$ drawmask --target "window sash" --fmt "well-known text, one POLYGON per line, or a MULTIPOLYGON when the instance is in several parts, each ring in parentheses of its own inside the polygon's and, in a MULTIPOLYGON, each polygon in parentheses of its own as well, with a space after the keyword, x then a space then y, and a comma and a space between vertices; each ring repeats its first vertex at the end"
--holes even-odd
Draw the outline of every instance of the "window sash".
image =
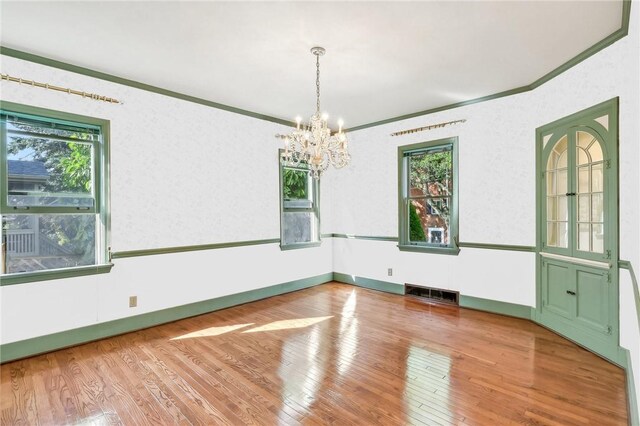
MULTIPOLYGON (((405 230, 406 244, 413 246, 440 247, 448 247, 452 246, 451 224, 452 214, 451 208, 452 198, 451 196, 439 196, 435 197, 409 197, 405 198, 405 220, 408 225, 405 230), (424 200, 427 205, 429 200, 447 200, 449 208, 449 224, 447 228, 444 228, 449 237, 449 243, 433 243, 428 241, 428 236, 426 234, 427 240, 423 241, 411 240, 410 218, 412 203, 415 200, 424 200)), ((444 217, 440 214, 430 214, 434 216, 444 217)))
POLYGON ((446 152, 453 151, 453 144, 449 144, 430 148, 425 148, 406 151, 403 154, 404 157, 411 157, 420 156, 426 154, 432 154, 446 152))
POLYGON ((100 126, 82 123, 75 123, 70 121, 46 117, 37 117, 30 114, 26 114, 10 111, 0 111, 0 122, 5 124, 12 123, 48 129, 52 131, 63 131, 98 135, 102 132, 100 126))
MULTIPOLYGON (((64 120, 35 117, 29 114, 16 113, 2 110, 0 114, 0 156, 3 172, 0 176, 0 186, 3 190, 4 195, 0 197, 0 214, 99 214, 101 210, 101 156, 102 141, 101 128, 98 126, 79 124, 64 120), (15 205, 8 202, 9 195, 8 154, 7 150, 10 134, 21 134, 54 141, 69 142, 92 146, 91 171, 92 186, 91 193, 81 193, 73 194, 73 198, 92 198, 91 206, 84 205, 80 206, 15 205), (7 128, 8 123, 17 123, 53 131, 59 130, 84 134, 90 136, 91 140, 70 138, 54 134, 31 132, 22 132, 7 128)), ((41 197, 66 195, 70 194, 61 192, 41 192, 41 197)))
POLYGON ((280 183, 279 193, 280 201, 280 236, 281 240, 280 245, 281 249, 302 248, 316 246, 320 244, 320 225, 319 202, 319 182, 311 176, 309 168, 302 164, 297 167, 285 166, 282 161, 282 150, 279 151, 280 183), (285 242, 285 213, 308 213, 312 215, 309 221, 311 240, 298 242, 285 242), (306 181, 307 186, 306 191, 307 198, 293 199, 284 199, 284 174, 285 170, 293 170, 306 172, 307 176, 306 181), (301 204, 308 203, 307 206, 295 206, 297 200, 301 204))
MULTIPOLYGON (((7 132, 13 130, 8 122, 23 122, 44 127, 43 138, 93 145, 93 156, 91 160, 94 200, 93 207, 89 209, 70 207, 31 207, 27 209, 16 209, 8 205, 5 197, 0 195, 0 216, 21 215, 26 218, 35 218, 39 215, 75 215, 95 224, 95 234, 93 238, 95 243, 95 264, 88 266, 72 266, 59 269, 48 269, 37 271, 2 274, 2 286, 108 272, 111 267, 109 253, 110 221, 109 210, 109 164, 110 160, 109 145, 110 124, 107 120, 25 105, 2 100, 0 104, 0 186, 2 192, 8 189, 7 148, 7 132), (77 139, 69 133, 82 133, 83 139, 77 139)), ((36 135, 25 135, 40 137, 36 128, 36 135)))
POLYGON ((457 245, 458 231, 458 179, 457 136, 433 141, 398 147, 398 174, 399 220, 398 224, 399 232, 399 242, 398 246, 400 250, 429 252, 445 254, 457 254, 459 250, 457 245), (430 193, 415 195, 411 195, 411 163, 417 156, 451 152, 450 185, 444 193, 435 195, 430 193), (425 241, 411 241, 410 210, 412 201, 421 200, 426 204, 430 201, 446 200, 448 207, 448 227, 446 231, 448 235, 448 244, 429 242, 428 234, 425 241))

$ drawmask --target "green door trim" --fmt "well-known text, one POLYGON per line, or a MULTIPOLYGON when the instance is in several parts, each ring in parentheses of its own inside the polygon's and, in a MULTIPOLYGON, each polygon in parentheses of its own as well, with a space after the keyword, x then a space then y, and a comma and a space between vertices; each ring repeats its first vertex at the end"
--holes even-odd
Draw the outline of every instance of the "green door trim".
MULTIPOLYGON (((619 343, 619 270, 618 266, 619 246, 619 231, 618 227, 619 213, 618 164, 618 112, 619 98, 616 97, 547 124, 536 129, 536 253, 536 308, 533 312, 534 321, 557 332, 603 357, 617 364, 622 365, 619 343), (595 255, 564 249, 555 249, 543 246, 546 234, 546 178, 545 174, 547 155, 555 143, 562 135, 584 129, 584 123, 588 119, 590 128, 602 138, 602 146, 605 163, 605 187, 606 199, 604 208, 606 217, 604 224, 606 232, 604 253, 595 255), (608 308, 610 313, 609 324, 611 337, 596 337, 590 332, 576 328, 576 324, 570 320, 544 313, 543 306, 543 263, 563 261, 562 256, 569 256, 564 261, 573 265, 590 262, 599 263, 615 295, 610 298, 608 308), (609 114, 609 131, 593 120, 609 114), (543 250, 552 254, 543 256, 543 250), (608 268, 602 268, 606 264, 608 268)), ((574 180, 575 165, 568 162, 569 185, 574 180)), ((571 201, 568 205, 569 218, 573 218, 573 213, 571 201)), ((569 240, 569 247, 574 246, 574 241, 569 240)), ((583 265, 582 267, 590 268, 596 265, 583 265)), ((570 141, 567 149, 572 149, 570 141)))

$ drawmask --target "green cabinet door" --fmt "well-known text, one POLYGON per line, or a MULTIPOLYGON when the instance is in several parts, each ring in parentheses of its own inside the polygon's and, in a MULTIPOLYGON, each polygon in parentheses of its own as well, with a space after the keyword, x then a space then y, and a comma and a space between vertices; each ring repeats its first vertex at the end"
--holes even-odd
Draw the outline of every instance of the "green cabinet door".
POLYGON ((609 275, 606 271, 590 268, 581 267, 575 270, 574 276, 576 285, 575 298, 575 317, 577 323, 596 332, 607 334, 610 332, 611 313, 610 294, 608 280, 609 275))
POLYGON ((574 317, 573 310, 573 302, 572 298, 568 297, 568 291, 573 291, 574 287, 571 282, 572 271, 569 264, 558 262, 545 262, 543 273, 543 290, 544 294, 545 308, 552 312, 565 318, 570 319, 574 317))

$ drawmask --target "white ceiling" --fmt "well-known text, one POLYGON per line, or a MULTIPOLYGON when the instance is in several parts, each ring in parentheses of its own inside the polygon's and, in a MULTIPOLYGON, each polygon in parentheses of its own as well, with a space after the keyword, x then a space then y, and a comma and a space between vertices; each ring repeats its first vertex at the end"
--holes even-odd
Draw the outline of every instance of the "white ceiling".
POLYGON ((315 110, 315 59, 308 50, 317 44, 328 49, 321 59, 322 109, 345 120, 346 128, 485 96, 529 84, 620 28, 622 19, 622 1, 477 1, 381 2, 246 2, 182 1, 145 2, 133 1, 35 2, 2 0, 0 7, 1 45, 231 106, 288 120, 299 114, 306 118, 315 110))

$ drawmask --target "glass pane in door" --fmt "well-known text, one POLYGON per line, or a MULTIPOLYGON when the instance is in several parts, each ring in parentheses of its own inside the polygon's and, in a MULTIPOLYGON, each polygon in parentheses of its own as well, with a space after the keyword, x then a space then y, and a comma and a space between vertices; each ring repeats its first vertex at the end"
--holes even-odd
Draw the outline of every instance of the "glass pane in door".
MULTIPOLYGON (((568 223, 569 218, 568 213, 568 199, 567 194, 569 189, 568 178, 568 139, 566 134, 555 143, 552 149, 547 162, 546 175, 547 203, 547 238, 546 244, 551 247, 568 248, 568 232, 569 228, 568 223)), ((586 176, 587 182, 590 176, 586 176)))
POLYGON ((576 131, 576 160, 577 202, 576 216, 577 242, 577 250, 585 252, 600 253, 604 252, 604 197, 603 152, 599 140, 590 133, 583 131, 576 131))

